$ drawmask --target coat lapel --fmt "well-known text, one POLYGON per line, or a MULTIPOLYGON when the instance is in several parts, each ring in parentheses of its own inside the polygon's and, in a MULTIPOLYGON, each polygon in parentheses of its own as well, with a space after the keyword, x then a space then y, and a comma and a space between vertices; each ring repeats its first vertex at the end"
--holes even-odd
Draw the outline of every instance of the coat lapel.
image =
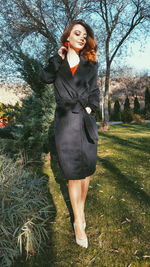
POLYGON ((59 70, 59 72, 63 77, 65 80, 69 80, 73 78, 69 64, 67 60, 67 56, 65 56, 65 58, 62 62, 61 66, 59 70))
POLYGON ((87 79, 87 78, 89 74, 90 69, 90 65, 88 61, 82 56, 80 56, 80 62, 78 67, 74 75, 74 79, 77 84, 80 80, 84 80, 87 79))
POLYGON ((83 81, 84 77, 88 76, 88 74, 90 70, 89 62, 82 56, 80 56, 80 60, 79 65, 73 77, 72 74, 69 64, 67 60, 67 56, 66 56, 61 65, 60 70, 59 68, 59 73, 67 83, 73 90, 77 91, 77 84, 79 84, 82 79, 83 81))

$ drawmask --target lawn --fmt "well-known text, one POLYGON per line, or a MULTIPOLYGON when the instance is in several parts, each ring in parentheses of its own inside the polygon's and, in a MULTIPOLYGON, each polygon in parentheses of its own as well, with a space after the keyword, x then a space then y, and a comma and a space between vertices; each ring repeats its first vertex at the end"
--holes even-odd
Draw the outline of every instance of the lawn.
POLYGON ((49 242, 45 245, 44 252, 40 255, 19 266, 60 267, 78 266, 121 267, 127 267, 150 266, 150 166, 150 124, 131 124, 129 125, 124 124, 110 126, 109 132, 99 132, 98 156, 96 173, 91 177, 91 180, 86 205, 86 209, 87 233, 89 241, 89 246, 87 250, 76 245, 70 218, 71 211, 66 182, 61 176, 55 156, 50 160, 51 164, 51 169, 48 158, 46 161, 43 170, 49 177, 49 184, 50 196, 52 200, 55 211, 55 215, 50 222, 49 237, 49 242))

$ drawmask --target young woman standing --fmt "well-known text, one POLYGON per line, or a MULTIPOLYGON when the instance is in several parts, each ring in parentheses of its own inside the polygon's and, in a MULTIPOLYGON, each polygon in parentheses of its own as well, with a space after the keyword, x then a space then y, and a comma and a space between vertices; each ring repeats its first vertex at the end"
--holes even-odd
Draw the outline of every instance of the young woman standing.
POLYGON ((81 246, 87 248, 88 246, 88 240, 85 231, 86 226, 84 208, 89 185, 90 177, 95 171, 96 167, 97 153, 97 142, 98 138, 97 129, 94 113, 99 105, 99 89, 97 83, 97 72, 98 66, 96 53, 97 45, 94 39, 94 33, 90 26, 82 20, 76 20, 71 23, 64 31, 61 37, 61 43, 62 45, 57 54, 49 59, 49 63, 42 73, 42 80, 47 83, 54 83, 56 104, 55 119, 55 137, 57 153, 60 166, 68 182, 68 186, 69 194, 74 216, 74 227, 76 239, 76 243, 81 246))

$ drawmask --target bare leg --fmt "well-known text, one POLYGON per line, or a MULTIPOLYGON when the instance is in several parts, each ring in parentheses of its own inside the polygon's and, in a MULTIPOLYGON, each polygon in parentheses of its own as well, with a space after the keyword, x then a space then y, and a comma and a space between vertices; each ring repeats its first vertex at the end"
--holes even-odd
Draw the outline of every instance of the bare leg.
POLYGON ((68 183, 68 187, 70 199, 74 215, 75 229, 76 236, 80 239, 84 239, 86 236, 83 226, 82 219, 82 213, 83 215, 82 206, 82 200, 81 202, 82 196, 82 191, 81 180, 69 180, 68 183))
POLYGON ((81 180, 81 202, 82 216, 82 223, 86 222, 85 221, 85 217, 84 212, 85 203, 87 195, 89 184, 90 181, 90 177, 86 177, 86 178, 81 180))

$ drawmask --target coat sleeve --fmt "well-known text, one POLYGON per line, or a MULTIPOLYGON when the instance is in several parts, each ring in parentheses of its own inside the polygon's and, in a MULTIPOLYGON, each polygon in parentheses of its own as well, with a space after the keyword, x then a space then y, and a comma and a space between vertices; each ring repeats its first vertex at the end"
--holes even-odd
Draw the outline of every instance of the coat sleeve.
POLYGON ((96 110, 99 106, 99 100, 100 102, 99 97, 100 93, 99 92, 99 87, 97 83, 98 73, 98 64, 97 62, 93 68, 93 75, 89 82, 90 89, 89 90, 88 104, 86 105, 88 106, 93 110, 91 111, 96 112, 96 110))
POLYGON ((42 70, 40 74, 40 79, 41 77, 42 82, 47 83, 49 84, 54 82, 56 77, 56 75, 62 62, 62 60, 61 56, 58 55, 60 54, 57 54, 53 56, 54 57, 49 58, 48 63, 48 65, 42 70))

